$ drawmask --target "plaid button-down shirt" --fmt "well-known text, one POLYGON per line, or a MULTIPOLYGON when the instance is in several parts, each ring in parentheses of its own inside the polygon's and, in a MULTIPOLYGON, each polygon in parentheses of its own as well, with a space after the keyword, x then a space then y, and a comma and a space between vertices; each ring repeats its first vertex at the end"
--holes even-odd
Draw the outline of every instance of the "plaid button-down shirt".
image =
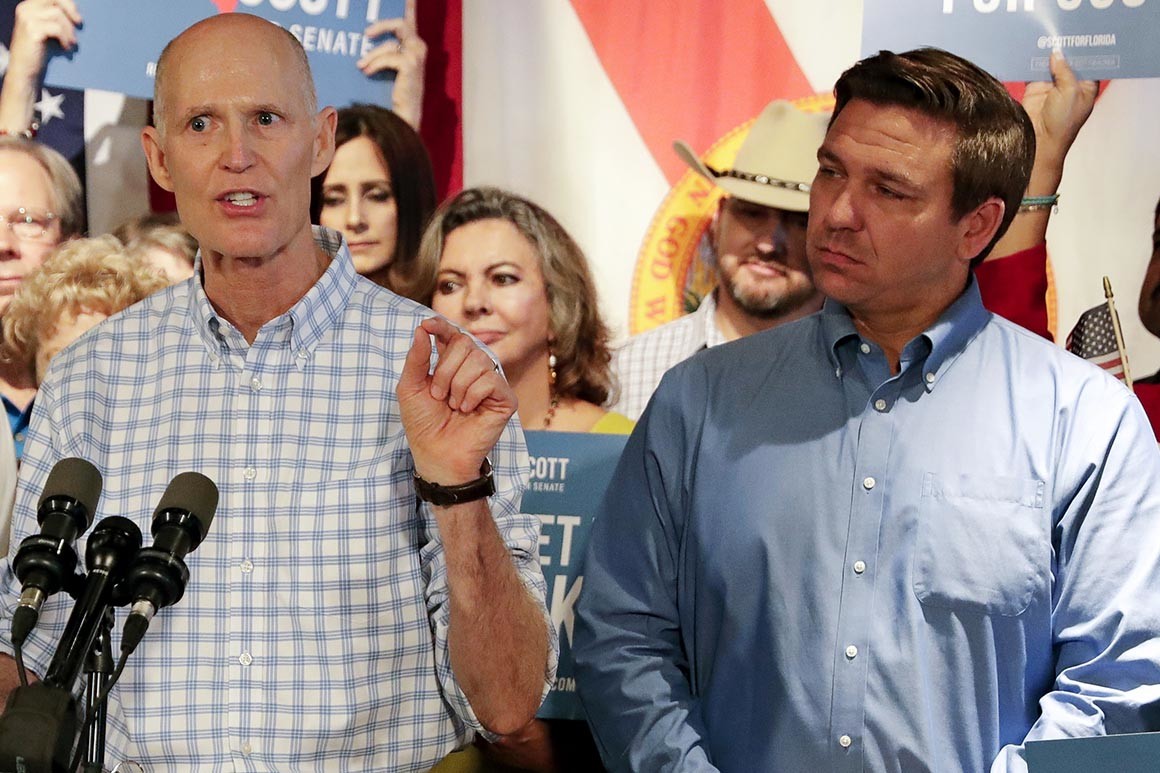
POLYGON ((669 369, 705 348, 725 343, 725 338, 715 324, 715 296, 711 293, 705 296, 697 310, 658 327, 629 338, 614 352, 612 365, 619 387, 618 401, 607 407, 634 420, 639 419, 650 398, 669 369))
MULTIPOLYGON (((148 537, 152 512, 170 479, 184 470, 199 471, 216 482, 222 496, 205 542, 186 559, 192 575, 184 599, 159 613, 111 696, 108 760, 138 759, 151 771, 425 770, 481 728, 451 671, 447 642, 449 603, 444 555, 431 511, 418 505, 412 486, 412 463, 394 393, 415 326, 432 312, 358 277, 338 234, 317 229, 316 241, 335 257, 323 277, 292 309, 263 326, 252 345, 211 307, 197 278, 159 293, 108 321, 55 359, 39 396, 18 494, 10 559, 25 536, 38 530, 34 511, 48 472, 60 457, 84 456, 104 474, 104 492, 97 514, 131 517, 148 537)), ((513 419, 491 455, 497 492, 489 504, 524 583, 543 604, 544 588, 538 557, 539 521, 517 511, 529 467, 521 432, 513 419)), ((52 597, 24 651, 30 668, 43 676, 72 605, 66 595, 52 597)), ((21 587, 6 564, 4 610, 10 618, 21 587)))

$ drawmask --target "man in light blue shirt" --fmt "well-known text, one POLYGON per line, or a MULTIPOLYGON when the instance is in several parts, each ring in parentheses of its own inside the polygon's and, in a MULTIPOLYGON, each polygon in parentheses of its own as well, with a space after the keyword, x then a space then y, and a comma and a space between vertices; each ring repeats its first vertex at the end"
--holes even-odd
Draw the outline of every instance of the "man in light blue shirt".
POLYGON ((1147 730, 1139 707, 1160 697, 1160 453, 1137 400, 1111 376, 984 310, 969 267, 987 253, 1015 216, 1035 153, 1031 122, 996 80, 952 54, 926 50, 872 57, 843 74, 811 194, 807 247, 815 282, 829 299, 819 314, 699 355, 668 373, 630 440, 591 541, 576 627, 577 683, 605 761, 612 770, 749 771, 1023 771, 1026 740, 1147 730))

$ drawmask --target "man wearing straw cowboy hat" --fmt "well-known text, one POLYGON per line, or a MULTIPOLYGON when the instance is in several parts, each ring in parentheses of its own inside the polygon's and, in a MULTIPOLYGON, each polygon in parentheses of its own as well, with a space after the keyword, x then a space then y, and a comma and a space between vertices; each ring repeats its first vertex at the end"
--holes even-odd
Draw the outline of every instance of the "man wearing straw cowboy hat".
POLYGON ((703 349, 803 317, 820 309, 822 301, 811 280, 805 253, 805 231, 810 183, 817 170, 816 151, 824 136, 827 115, 804 113, 786 101, 776 101, 768 105, 752 125, 731 169, 711 169, 684 142, 675 142, 675 151, 690 167, 725 191, 707 234, 716 257, 718 288, 704 299, 697 311, 630 339, 616 352, 614 364, 622 390, 615 410, 637 419, 667 369, 703 349))

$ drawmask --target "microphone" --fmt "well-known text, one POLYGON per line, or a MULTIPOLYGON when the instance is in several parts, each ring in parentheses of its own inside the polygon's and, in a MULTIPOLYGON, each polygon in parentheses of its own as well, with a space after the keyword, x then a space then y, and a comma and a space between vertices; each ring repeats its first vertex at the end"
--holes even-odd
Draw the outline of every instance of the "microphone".
POLYGON ((189 571, 183 559, 201 544, 214 516, 218 502, 218 489, 210 479, 196 472, 185 472, 176 476, 166 489, 155 511, 151 528, 155 541, 151 547, 140 550, 129 568, 126 578, 118 590, 121 598, 131 602, 130 612, 123 630, 121 642, 122 653, 131 653, 141 641, 153 616, 161 609, 176 603, 182 598, 189 578, 189 571))
POLYGON ((59 460, 48 475, 37 510, 37 519, 41 527, 40 533, 28 536, 22 542, 13 563, 14 572, 22 583, 22 593, 11 623, 13 647, 21 646, 37 622, 40 610, 47 598, 64 588, 73 589, 76 583, 75 574, 77 556, 74 545, 77 538, 91 525, 102 488, 101 474, 91 463, 83 459, 72 457, 59 460))
POLYGON ((113 516, 102 519, 96 526, 86 543, 86 561, 87 573, 84 590, 74 606, 57 649, 45 675, 45 684, 70 689, 79 675, 85 658, 90 652, 104 617, 108 611, 113 588, 125 577, 131 561, 141 547, 142 535, 138 526, 128 518, 113 516))

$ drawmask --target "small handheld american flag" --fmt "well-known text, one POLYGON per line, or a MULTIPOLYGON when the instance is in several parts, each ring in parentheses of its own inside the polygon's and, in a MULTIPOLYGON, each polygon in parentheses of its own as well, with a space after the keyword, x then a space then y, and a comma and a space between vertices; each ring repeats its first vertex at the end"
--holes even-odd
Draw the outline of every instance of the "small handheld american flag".
POLYGON ((1067 339, 1066 348, 1074 354, 1090 361, 1124 381, 1130 389, 1132 384, 1127 358, 1109 279, 1105 275, 1103 279, 1106 301, 1082 313, 1067 339))

